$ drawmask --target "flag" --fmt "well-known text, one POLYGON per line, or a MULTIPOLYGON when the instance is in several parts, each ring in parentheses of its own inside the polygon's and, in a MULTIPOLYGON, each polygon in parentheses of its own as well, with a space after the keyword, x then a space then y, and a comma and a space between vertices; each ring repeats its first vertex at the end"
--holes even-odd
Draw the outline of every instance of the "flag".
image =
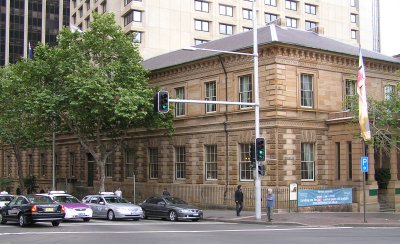
POLYGON ((28 57, 29 59, 33 59, 33 51, 31 47, 31 43, 29 41, 28 43, 28 57))
POLYGON ((77 31, 80 33, 84 32, 83 31, 79 29, 79 28, 72 24, 70 24, 70 30, 73 34, 74 33, 77 31))
POLYGON ((359 97, 359 120, 361 132, 362 138, 363 136, 364 141, 368 141, 371 139, 371 135, 368 114, 368 108, 366 92, 366 81, 365 70, 361 51, 361 47, 360 46, 359 55, 359 66, 357 78, 357 93, 359 97))

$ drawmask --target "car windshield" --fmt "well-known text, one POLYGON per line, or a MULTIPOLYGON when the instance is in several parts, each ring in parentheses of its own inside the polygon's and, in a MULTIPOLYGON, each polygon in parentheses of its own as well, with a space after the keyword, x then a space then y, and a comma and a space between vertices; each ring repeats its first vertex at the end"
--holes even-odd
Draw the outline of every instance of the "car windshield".
POLYGON ((54 202, 50 197, 44 196, 28 196, 28 199, 33 203, 54 203, 54 202))
POLYGON ((175 197, 166 197, 165 199, 168 203, 173 204, 187 204, 186 202, 179 198, 175 197))
POLYGON ((129 203, 126 199, 117 197, 105 197, 103 198, 107 201, 105 202, 112 203, 129 203))
POLYGON ((0 201, 10 201, 14 198, 12 196, 0 196, 0 201))
POLYGON ((54 200, 58 202, 65 203, 80 203, 80 202, 76 197, 72 196, 54 196, 54 200))

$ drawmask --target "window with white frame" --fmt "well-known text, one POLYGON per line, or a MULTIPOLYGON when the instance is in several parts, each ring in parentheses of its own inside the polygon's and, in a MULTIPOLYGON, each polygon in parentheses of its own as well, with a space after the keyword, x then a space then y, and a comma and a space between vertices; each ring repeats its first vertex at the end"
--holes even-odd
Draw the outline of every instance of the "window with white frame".
POLYGON ((243 14, 243 19, 251 20, 252 18, 252 10, 248 9, 244 9, 242 10, 243 14))
POLYGON ((393 97, 395 93, 395 86, 393 85, 386 85, 384 88, 384 100, 391 100, 393 97))
POLYGON ((348 110, 354 107, 355 103, 356 91, 356 81, 354 80, 346 79, 345 82, 345 90, 344 105, 344 109, 347 110, 348 110))
MULTIPOLYGON (((176 117, 185 115, 185 103, 175 103, 175 115, 176 117)), ((175 94, 177 99, 185 99, 185 88, 183 87, 178 87, 176 88, 175 89, 175 94)))
POLYGON ((209 42, 208 40, 200 39, 195 39, 194 42, 195 45, 197 45, 209 42))
POLYGON ((79 10, 79 16, 82 17, 83 15, 83 8, 81 8, 83 7, 79 8, 78 12, 79 10))
POLYGON ((289 27, 293 28, 297 28, 297 19, 289 17, 286 17, 286 26, 289 27))
POLYGON ((305 30, 309 30, 313 28, 317 27, 317 23, 315 22, 309 21, 305 21, 305 30))
POLYGON ((85 23, 87 30, 90 26, 90 17, 88 16, 85 20, 85 23))
POLYGON ((220 34, 228 35, 232 35, 233 33, 233 25, 225 24, 220 23, 219 26, 219 30, 220 34))
MULTIPOLYGON (((205 100, 208 101, 216 101, 216 81, 212 81, 210 82, 206 82, 205 85, 205 100)), ((206 112, 207 113, 216 111, 216 104, 205 104, 206 112)))
POLYGON ((90 9, 91 4, 90 6, 90 0, 87 0, 86 3, 87 10, 91 10, 90 9))
POLYGON ((220 4, 219 7, 219 13, 220 15, 229 16, 233 16, 233 8, 232 6, 220 4))
POLYGON ((205 1, 195 0, 195 10, 198 11, 205 12, 209 12, 209 3, 205 1))
POLYGON ((313 75, 309 74, 301 74, 300 76, 300 80, 301 86, 300 84, 301 90, 301 106, 304 107, 308 107, 312 108, 314 105, 314 100, 313 102, 314 97, 313 84, 313 75))
POLYGON ((250 144, 239 144, 239 164, 240 180, 242 181, 253 180, 253 170, 251 166, 250 151, 250 144))
POLYGON ((353 29, 351 31, 351 39, 358 39, 358 31, 353 29))
POLYGON ((74 177, 75 175, 75 153, 73 152, 69 152, 69 177, 74 177))
POLYGON ((265 5, 274 6, 276 7, 277 5, 277 1, 275 0, 264 0, 264 3, 265 5))
POLYGON ((208 21, 200 20, 195 20, 195 30, 207 32, 209 31, 209 23, 208 21))
POLYGON ((243 27, 243 32, 250 31, 253 29, 249 27, 243 27))
POLYGON ((113 170, 112 167, 112 155, 109 155, 106 160, 105 167, 105 176, 108 177, 112 177, 113 170))
POLYGON ((142 22, 142 11, 134 10, 133 10, 128 13, 128 14, 124 16, 124 24, 125 26, 132 22, 142 22))
POLYGON ((152 179, 157 179, 159 176, 158 157, 158 148, 149 148, 149 178, 152 179))
POLYGON ((265 23, 269 23, 278 19, 278 15, 270 13, 266 13, 264 14, 265 18, 265 23))
POLYGON ((357 23, 357 14, 352 14, 350 15, 351 23, 357 23))
POLYGON ((133 177, 134 171, 134 170, 135 150, 132 148, 126 148, 125 151, 124 163, 125 165, 124 170, 124 174, 125 178, 129 178, 133 177))
POLYGON ((132 33, 132 43, 142 43, 142 37, 143 33, 141 32, 135 31, 133 32, 132 33))
POLYGON ((305 4, 305 13, 309 14, 316 15, 317 10, 317 6, 309 4, 305 4))
POLYGON ((314 144, 312 143, 301 143, 301 179, 304 181, 314 181, 315 177, 315 161, 314 144))
MULTIPOLYGON (((250 75, 246 75, 244 76, 240 76, 239 79, 239 101, 242 102, 251 103, 252 101, 252 76, 250 75)), ((240 105, 240 108, 246 108, 251 107, 253 106, 247 105, 240 105)))
POLYGON ((296 11, 297 9, 297 3, 296 1, 286 0, 285 3, 286 10, 287 9, 296 11))
POLYGON ((185 147, 175 147, 175 178, 178 179, 185 179, 186 177, 186 162, 185 147))
POLYGON ((40 155, 40 174, 41 176, 45 176, 46 174, 46 160, 45 155, 46 154, 42 153, 40 155))
POLYGON ((205 148, 205 166, 206 180, 216 180, 217 178, 217 146, 215 145, 206 145, 205 148))

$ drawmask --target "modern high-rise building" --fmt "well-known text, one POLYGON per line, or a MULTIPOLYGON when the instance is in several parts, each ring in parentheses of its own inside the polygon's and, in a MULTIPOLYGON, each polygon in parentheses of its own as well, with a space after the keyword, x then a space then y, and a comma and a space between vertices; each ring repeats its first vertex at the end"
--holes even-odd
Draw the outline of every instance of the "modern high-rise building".
MULTIPOLYGON (((170 0, 166 1, 136 0, 112 1, 108 0, 71 0, 71 22, 83 30, 89 27, 93 11, 100 12, 115 12, 117 23, 128 33, 136 33, 135 41, 139 43, 141 54, 145 59, 182 48, 191 46, 232 35, 252 29, 252 0, 170 0)), ((273 21, 279 22, 283 26, 302 30, 315 29, 321 34, 348 43, 379 52, 380 48, 379 25, 379 0, 266 0, 256 0, 257 24, 259 28, 273 21)))
POLYGON ((29 43, 33 49, 38 42, 47 43, 50 45, 55 45, 57 35, 63 26, 69 26, 70 14, 69 10, 70 6, 70 0, 2 0, 0 3, 0 65, 3 66, 9 63, 14 63, 20 59, 27 56, 29 43))

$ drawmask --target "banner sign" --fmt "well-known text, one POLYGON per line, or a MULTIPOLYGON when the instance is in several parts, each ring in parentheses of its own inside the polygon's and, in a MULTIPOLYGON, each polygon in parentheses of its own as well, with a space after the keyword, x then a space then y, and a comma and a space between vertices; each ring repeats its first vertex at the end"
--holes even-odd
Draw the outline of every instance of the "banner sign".
POLYGON ((289 186, 289 200, 292 201, 292 200, 296 201, 297 199, 297 185, 298 187, 297 183, 290 183, 289 186))
POLYGON ((298 189, 298 207, 309 206, 329 205, 344 204, 352 204, 352 188, 341 188, 339 189, 322 189, 318 190, 304 189, 298 189))

